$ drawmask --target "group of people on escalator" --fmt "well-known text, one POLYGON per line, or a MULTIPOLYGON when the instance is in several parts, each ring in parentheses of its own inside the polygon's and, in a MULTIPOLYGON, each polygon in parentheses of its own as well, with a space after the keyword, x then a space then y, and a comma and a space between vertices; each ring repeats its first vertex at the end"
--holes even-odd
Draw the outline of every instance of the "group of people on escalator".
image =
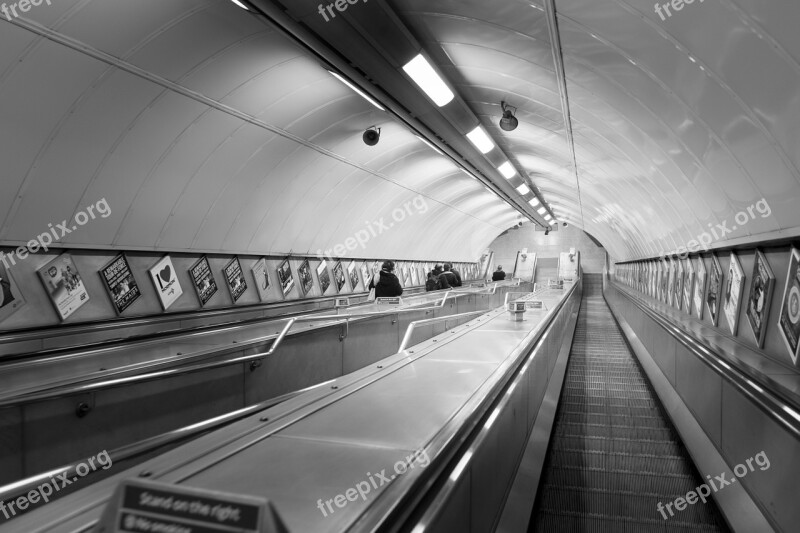
MULTIPOLYGON (((374 288, 374 298, 399 296, 403 294, 403 289, 396 275, 394 274, 395 266, 394 261, 387 260, 382 263, 380 271, 374 274, 369 284, 368 288, 371 292, 374 288)), ((436 265, 434 269, 427 274, 426 291, 442 290, 462 286, 462 281, 460 273, 456 270, 452 268, 452 264, 448 263, 444 263, 444 265, 436 265)))

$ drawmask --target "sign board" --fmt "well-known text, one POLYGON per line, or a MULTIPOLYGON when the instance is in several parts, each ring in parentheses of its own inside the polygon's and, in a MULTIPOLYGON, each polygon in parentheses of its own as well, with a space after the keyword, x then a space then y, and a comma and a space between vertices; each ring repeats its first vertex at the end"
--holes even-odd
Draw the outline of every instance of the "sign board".
POLYGON ((402 297, 380 297, 375 300, 378 305, 388 305, 397 306, 402 305, 402 297))
POLYGON ((226 283, 232 299, 234 303, 242 296, 247 289, 247 285, 244 274, 239 261, 238 257, 233 257, 229 263, 224 267, 223 271, 226 283))
POLYGON ((270 503, 265 499, 139 479, 129 479, 120 483, 105 509, 100 521, 94 529, 94 533, 148 533, 152 532, 199 533, 287 533, 288 530, 270 503))
POLYGON ((350 301, 349 297, 338 297, 336 298, 335 299, 335 303, 334 308, 349 307, 350 305, 350 301))
POLYGON ((526 301, 513 301, 508 303, 508 311, 512 312, 517 313, 525 312, 526 308, 526 301))
POLYGON ((206 305, 211 298, 218 290, 217 285, 212 273, 207 257, 204 255, 190 268, 189 273, 201 304, 201 307, 206 305))
POLYGON ((109 263, 100 270, 101 278, 111 298, 116 313, 120 314, 137 300, 142 295, 131 271, 130 267, 124 254, 119 254, 109 263))
POLYGON ((71 255, 64 253, 37 270, 38 275, 57 313, 62 321, 70 316, 82 306, 90 300, 89 295, 71 255))
POLYGON ((170 257, 167 254, 152 267, 148 271, 157 293, 162 307, 165 312, 182 294, 182 289, 170 257))
POLYGON ((535 301, 530 301, 526 302, 526 308, 529 309, 543 309, 543 301, 539 300, 533 300, 535 301))

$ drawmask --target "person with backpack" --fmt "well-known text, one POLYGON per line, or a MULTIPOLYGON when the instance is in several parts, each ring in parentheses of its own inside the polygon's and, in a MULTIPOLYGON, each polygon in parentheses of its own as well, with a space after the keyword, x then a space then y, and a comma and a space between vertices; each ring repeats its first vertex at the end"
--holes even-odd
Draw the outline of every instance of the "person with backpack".
POLYGON ((456 277, 454 273, 450 269, 451 265, 447 262, 444 266, 444 270, 439 274, 440 285, 444 288, 450 288, 457 287, 461 285, 459 281, 456 277))
POLYGON ((437 279, 432 270, 427 274, 427 278, 425 286, 426 292, 434 291, 439 289, 437 279))
POLYGON ((397 277, 394 273, 395 267, 394 261, 386 260, 382 264, 377 283, 374 276, 371 280, 368 289, 375 289, 375 298, 402 296, 403 290, 397 277))
POLYGON ((449 272, 453 275, 454 283, 450 283, 454 287, 458 287, 462 286, 462 281, 461 276, 459 272, 453 268, 451 263, 444 263, 444 270, 449 272))

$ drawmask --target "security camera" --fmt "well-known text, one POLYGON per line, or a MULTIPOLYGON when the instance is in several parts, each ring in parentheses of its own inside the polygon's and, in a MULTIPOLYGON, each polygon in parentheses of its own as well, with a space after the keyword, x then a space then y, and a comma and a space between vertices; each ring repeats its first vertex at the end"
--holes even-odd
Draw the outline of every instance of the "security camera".
POLYGON ((567 227, 568 225, 568 223, 564 222, 563 225, 563 227, 567 227))
POLYGON ((503 111, 503 115, 499 122, 500 127, 505 131, 512 131, 517 128, 519 123, 518 119, 514 115, 515 110, 516 112, 516 107, 508 105, 505 101, 501 101, 501 107, 503 111))
POLYGON ((378 144, 380 137, 380 128, 373 126, 365 131, 362 136, 363 142, 369 146, 374 146, 378 144))

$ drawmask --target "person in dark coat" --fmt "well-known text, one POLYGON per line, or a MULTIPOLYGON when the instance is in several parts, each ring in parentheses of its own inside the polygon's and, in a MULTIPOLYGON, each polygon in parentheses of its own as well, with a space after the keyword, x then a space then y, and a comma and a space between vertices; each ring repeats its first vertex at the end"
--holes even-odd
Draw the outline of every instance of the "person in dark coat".
POLYGON ((394 261, 388 260, 383 262, 381 270, 379 273, 379 278, 376 284, 374 278, 371 280, 368 289, 375 288, 375 298, 401 296, 404 292, 397 277, 394 273, 395 267, 394 261))
POLYGON ((443 270, 442 265, 437 264, 432 272, 436 281, 438 290, 446 289, 450 289, 451 286, 447 277, 443 275, 443 270))
POLYGON ((438 290, 438 285, 436 277, 432 270, 427 275, 427 279, 425 287, 427 292, 438 290))
POLYGON ((439 274, 440 287, 445 288, 457 287, 461 285, 460 284, 455 275, 450 269, 450 264, 444 264, 444 271, 439 274))
POLYGON ((460 273, 456 270, 452 268, 452 264, 446 263, 444 266, 444 270, 449 272, 453 274, 454 283, 450 283, 454 287, 458 287, 462 286, 462 281, 460 273))
POLYGON ((492 281, 498 281, 505 280, 506 273, 502 270, 502 266, 498 266, 497 270, 493 273, 492 277, 492 281))

